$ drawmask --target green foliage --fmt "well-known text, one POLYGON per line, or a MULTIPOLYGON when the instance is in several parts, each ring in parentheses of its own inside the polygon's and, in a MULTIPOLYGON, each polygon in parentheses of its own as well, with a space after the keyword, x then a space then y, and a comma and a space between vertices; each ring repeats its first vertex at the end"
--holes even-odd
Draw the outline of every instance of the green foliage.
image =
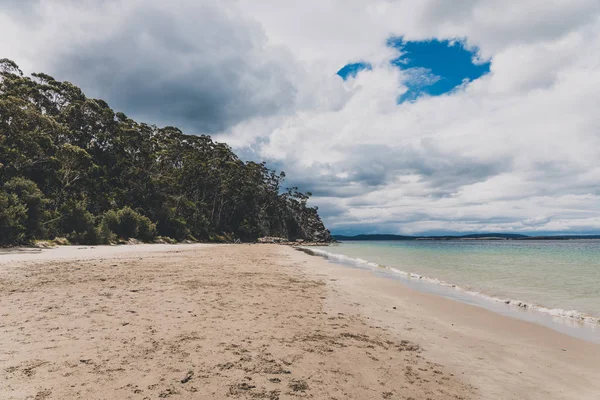
POLYGON ((209 236, 209 241, 215 243, 232 243, 233 239, 231 235, 223 234, 213 234, 209 236))
POLYGON ((97 228, 96 229, 96 233, 98 240, 98 244, 109 244, 114 243, 117 239, 117 237, 115 233, 109 229, 107 224, 101 222, 97 228))
POLYGON ((125 207, 117 212, 117 214, 119 221, 118 229, 116 233, 121 237, 125 239, 133 238, 137 238, 139 229, 138 224, 138 218, 141 216, 129 207, 125 207))
POLYGON ((66 234, 67 239, 71 242, 81 244, 94 244, 99 242, 98 230, 96 229, 95 218, 93 214, 87 211, 87 201, 82 201, 70 200, 64 204, 60 209, 60 231, 66 234))
POLYGON ((25 205, 20 202, 18 197, 14 194, 9 194, 0 192, 0 244, 4 245, 11 244, 17 244, 23 242, 25 238, 27 214, 27 209, 25 205))
POLYGON ((214 142, 209 136, 186 135, 174 127, 160 128, 131 120, 123 113, 114 111, 102 100, 87 98, 80 89, 68 82, 60 82, 42 72, 25 77, 13 61, 2 59, 0 67, 0 244, 11 244, 55 237, 65 237, 73 243, 110 243, 119 238, 135 238, 150 242, 159 236, 180 240, 193 239, 229 242, 236 240, 254 241, 261 236, 285 236, 291 239, 330 240, 315 208, 307 207, 308 196, 293 188, 283 192, 281 187, 286 175, 268 169, 264 163, 246 162, 239 159, 226 144, 214 142))
POLYGON ((49 218, 50 214, 48 210, 49 201, 46 199, 41 191, 33 181, 20 177, 16 177, 7 182, 4 186, 4 189, 7 193, 15 195, 19 200, 27 209, 26 218, 24 223, 25 229, 25 239, 32 240, 45 237, 46 232, 45 223, 49 218))
POLYGON ((60 246, 69 245, 70 243, 67 238, 63 237, 56 237, 51 241, 55 244, 60 246))
POLYGON ((169 237, 163 236, 158 236, 156 239, 158 242, 170 244, 175 244, 179 243, 174 239, 169 237))
POLYGON ((138 233, 137 238, 144 241, 149 241, 153 240, 156 236, 157 231, 156 226, 150 219, 144 216, 137 214, 140 216, 137 220, 138 233))
POLYGON ((105 231, 111 232, 115 234, 120 231, 120 220, 119 216, 115 210, 108 210, 104 215, 102 220, 101 225, 105 231))
POLYGON ((105 213, 101 225, 102 233, 110 232, 123 239, 135 238, 145 241, 152 241, 156 235, 156 225, 148 218, 135 211, 129 207, 125 207, 117 211, 110 210, 105 213))

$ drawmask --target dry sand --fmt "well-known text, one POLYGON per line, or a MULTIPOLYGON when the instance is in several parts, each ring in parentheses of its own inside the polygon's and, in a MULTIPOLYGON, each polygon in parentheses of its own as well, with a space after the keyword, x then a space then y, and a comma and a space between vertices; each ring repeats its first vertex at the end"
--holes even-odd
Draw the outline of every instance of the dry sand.
POLYGON ((397 283, 333 264, 285 246, 269 245, 137 245, 133 246, 82 248, 74 247, 0 255, 0 399, 222 399, 226 398, 271 399, 598 399, 600 391, 600 347, 568 337, 548 329, 435 296, 414 292, 397 283))

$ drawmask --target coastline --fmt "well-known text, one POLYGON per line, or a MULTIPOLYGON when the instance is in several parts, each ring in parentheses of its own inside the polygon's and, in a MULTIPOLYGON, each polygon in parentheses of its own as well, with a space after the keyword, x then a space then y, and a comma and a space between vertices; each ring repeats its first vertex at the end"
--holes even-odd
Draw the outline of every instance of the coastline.
POLYGON ((600 389, 600 346, 556 331, 544 326, 502 315, 484 308, 449 299, 435 294, 421 292, 408 287, 401 282, 377 276, 366 270, 348 268, 318 257, 308 256, 320 261, 305 261, 312 272, 328 279, 333 295, 329 297, 329 306, 335 309, 360 310, 361 315, 386 329, 422 344, 440 362, 461 370, 480 391, 478 399, 596 399, 600 389))
POLYGON ((287 399, 302 397, 324 398, 387 399, 596 399, 599 391, 600 347, 556 332, 547 328, 434 295, 416 292, 396 281, 377 277, 367 271, 346 268, 302 253, 287 245, 185 245, 143 245, 52 249, 33 254, 0 255, 0 371, 0 397, 9 399, 36 398, 248 398, 287 399))
POLYGON ((354 268, 359 268, 389 279, 399 280, 403 284, 420 292, 429 293, 468 304, 475 305, 500 314, 530 322, 536 323, 566 334, 595 343, 600 345, 600 317, 573 310, 550 308, 543 305, 511 298, 494 296, 435 278, 421 275, 400 270, 395 267, 390 267, 359 258, 355 258, 321 249, 306 248, 302 246, 297 249, 312 256, 325 259, 331 262, 354 268))

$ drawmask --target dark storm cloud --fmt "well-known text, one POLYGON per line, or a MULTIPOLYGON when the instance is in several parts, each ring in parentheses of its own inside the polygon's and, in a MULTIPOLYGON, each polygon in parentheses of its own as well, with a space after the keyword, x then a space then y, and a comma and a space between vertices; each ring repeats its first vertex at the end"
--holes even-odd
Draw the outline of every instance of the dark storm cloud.
POLYGON ((223 130, 250 117, 267 116, 289 108, 295 103, 296 90, 290 76, 291 63, 289 55, 283 50, 267 47, 265 38, 259 27, 245 21, 236 14, 218 6, 208 5, 179 8, 153 7, 152 3, 143 3, 144 7, 128 9, 125 16, 121 15, 101 25, 103 32, 95 32, 96 26, 84 27, 87 36, 74 45, 58 49, 58 54, 49 68, 59 78, 66 78, 83 87, 87 94, 106 99, 115 109, 126 111, 130 116, 161 125, 169 124, 179 126, 189 133, 210 133, 223 130))

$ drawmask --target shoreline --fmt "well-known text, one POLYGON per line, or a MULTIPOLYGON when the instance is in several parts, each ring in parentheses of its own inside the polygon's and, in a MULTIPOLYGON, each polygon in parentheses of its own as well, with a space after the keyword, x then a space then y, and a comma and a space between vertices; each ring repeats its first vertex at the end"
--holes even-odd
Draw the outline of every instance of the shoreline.
POLYGON ((482 307, 457 301, 432 293, 425 293, 406 286, 403 282, 382 277, 363 269, 349 268, 334 262, 300 252, 300 256, 318 260, 317 262, 306 261, 312 272, 328 278, 335 294, 329 298, 331 307, 349 310, 359 308, 363 316, 390 331, 401 332, 410 339, 424 344, 441 361, 460 369, 475 379, 470 381, 480 390, 480 398, 491 399, 596 399, 599 391, 600 351, 599 345, 556 331, 546 326, 500 314, 482 307))
POLYGON ((0 258, 0 397, 10 399, 158 398, 191 399, 254 398, 277 399, 313 398, 392 399, 596 399, 599 391, 600 347, 538 325, 499 315, 484 309, 413 290, 396 281, 375 276, 367 271, 347 268, 301 252, 287 245, 183 245, 151 245, 70 247, 0 258))
POLYGON ((458 285, 434 278, 411 273, 365 260, 351 257, 319 249, 297 247, 299 250, 312 256, 318 257, 343 266, 361 269, 385 278, 399 281, 410 288, 423 293, 428 293, 463 303, 478 306, 498 314, 538 324, 568 335, 600 345, 600 317, 591 315, 575 310, 549 308, 543 305, 519 300, 492 296, 478 291, 464 288, 458 285))

